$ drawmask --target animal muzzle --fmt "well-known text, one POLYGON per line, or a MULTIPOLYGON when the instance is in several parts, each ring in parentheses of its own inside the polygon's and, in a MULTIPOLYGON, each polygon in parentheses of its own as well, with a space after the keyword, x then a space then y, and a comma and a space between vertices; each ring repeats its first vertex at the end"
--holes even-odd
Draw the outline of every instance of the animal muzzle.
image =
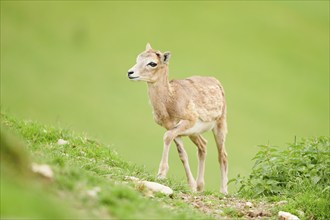
POLYGON ((132 80, 137 79, 140 77, 138 76, 134 76, 134 71, 128 71, 128 78, 132 80))

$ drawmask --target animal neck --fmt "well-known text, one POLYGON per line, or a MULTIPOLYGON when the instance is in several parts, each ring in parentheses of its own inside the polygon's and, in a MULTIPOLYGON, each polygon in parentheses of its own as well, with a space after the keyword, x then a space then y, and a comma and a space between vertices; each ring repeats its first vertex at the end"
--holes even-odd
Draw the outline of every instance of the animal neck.
POLYGON ((154 112, 158 115, 162 115, 167 114, 166 108, 166 104, 169 100, 171 96, 171 88, 168 79, 168 66, 163 69, 158 71, 162 71, 161 73, 157 73, 160 77, 157 81, 152 83, 148 83, 148 93, 151 104, 153 107, 154 112))

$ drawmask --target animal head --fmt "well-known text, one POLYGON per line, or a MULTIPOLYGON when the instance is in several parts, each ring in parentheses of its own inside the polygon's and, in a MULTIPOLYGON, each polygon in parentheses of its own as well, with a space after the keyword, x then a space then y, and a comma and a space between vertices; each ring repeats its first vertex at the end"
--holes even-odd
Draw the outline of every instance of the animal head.
POLYGON ((134 80, 145 81, 151 83, 156 82, 164 73, 165 75, 164 71, 160 71, 160 70, 164 70, 168 65, 170 57, 170 52, 165 52, 163 53, 159 51, 153 50, 150 44, 148 43, 147 42, 146 49, 142 53, 137 56, 136 63, 128 72, 128 77, 130 80, 134 80))

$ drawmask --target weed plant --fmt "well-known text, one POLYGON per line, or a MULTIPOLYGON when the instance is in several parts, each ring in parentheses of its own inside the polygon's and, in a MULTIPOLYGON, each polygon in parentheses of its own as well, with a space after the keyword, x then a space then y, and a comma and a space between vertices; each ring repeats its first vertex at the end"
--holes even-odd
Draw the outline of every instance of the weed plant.
POLYGON ((328 216, 330 208, 330 137, 320 137, 316 138, 304 139, 298 143, 296 141, 283 150, 277 147, 262 145, 259 151, 254 158, 255 162, 252 172, 246 179, 239 176, 231 181, 241 185, 237 193, 244 197, 256 198, 261 197, 268 197, 276 200, 283 199, 292 201, 285 207, 293 212, 299 213, 297 209, 302 210, 307 218, 326 219, 328 216))

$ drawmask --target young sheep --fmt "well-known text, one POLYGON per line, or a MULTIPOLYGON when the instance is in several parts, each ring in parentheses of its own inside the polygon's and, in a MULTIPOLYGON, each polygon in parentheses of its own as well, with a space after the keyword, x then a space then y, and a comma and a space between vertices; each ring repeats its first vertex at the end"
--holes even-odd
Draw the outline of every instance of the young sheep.
POLYGON ((168 155, 171 141, 174 141, 185 170, 188 183, 192 191, 203 191, 204 185, 204 172, 206 152, 206 141, 201 134, 212 129, 218 150, 218 159, 220 164, 221 174, 221 192, 227 195, 228 169, 227 155, 224 144, 227 131, 226 116, 226 103, 224 95, 224 91, 218 80, 212 77, 206 77, 196 76, 180 80, 168 80, 168 65, 170 57, 170 52, 163 53, 152 49, 148 42, 145 51, 138 55, 136 63, 128 72, 128 78, 131 80, 145 81, 148 85, 148 94, 153 110, 153 114, 155 122, 167 130, 163 138, 164 146, 158 173, 158 178, 165 178, 169 168, 168 163, 168 155), (188 136, 198 149, 198 169, 196 182, 190 170, 187 154, 183 147, 182 136, 188 136))

